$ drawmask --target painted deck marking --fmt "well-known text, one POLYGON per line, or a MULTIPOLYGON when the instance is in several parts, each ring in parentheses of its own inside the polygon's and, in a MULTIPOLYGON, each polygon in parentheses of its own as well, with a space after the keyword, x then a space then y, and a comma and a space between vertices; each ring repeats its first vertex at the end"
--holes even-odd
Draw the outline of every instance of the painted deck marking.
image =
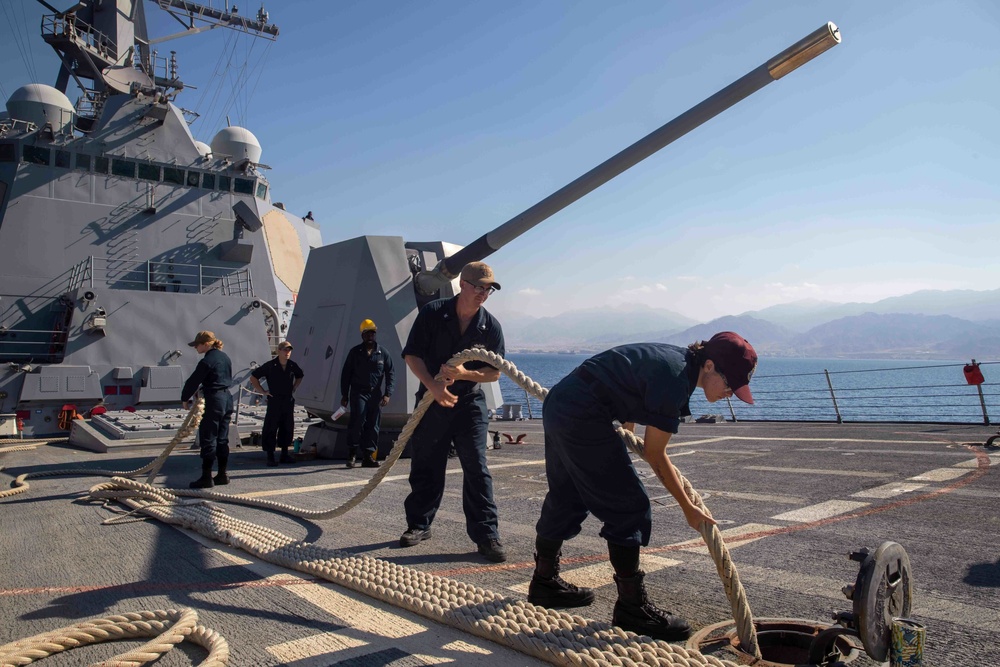
MULTIPOLYGON (((614 583, 613 572, 610 562, 606 561, 561 572, 560 576, 568 582, 583 587, 595 588, 614 583)), ((682 564, 682 561, 646 554, 640 552, 640 566, 647 574, 657 570, 682 564)), ((526 595, 528 591, 529 582, 524 582, 509 587, 510 590, 526 595)))
POLYGON ((857 477, 883 479, 895 477, 894 473, 884 473, 857 471, 838 470, 803 468, 792 468, 765 466, 744 466, 744 469, 751 470, 773 472, 785 472, 797 474, 827 475, 836 476, 857 477))
POLYGON ((952 480, 962 476, 968 474, 969 470, 955 467, 942 468, 931 470, 916 476, 909 478, 909 480, 916 481, 939 482, 952 480))
POLYGON ((368 642, 339 633, 322 633, 266 647, 266 651, 276 658, 282 664, 305 665, 307 661, 318 665, 321 663, 307 659, 328 656, 324 662, 328 662, 333 655, 342 651, 367 646, 368 642))
POLYGON ((884 485, 860 491, 851 495, 851 497, 863 498, 884 499, 893 497, 918 490, 925 487, 927 484, 922 484, 902 482, 893 482, 884 485))
MULTIPOLYGON (((778 527, 776 526, 764 524, 750 523, 736 527, 722 530, 721 533, 730 551, 737 547, 749 544, 762 539, 767 536, 767 532, 778 527), (744 535, 752 535, 752 537, 741 541, 740 537, 744 535)), ((703 542, 701 546, 695 546, 685 547, 680 550, 685 552, 708 555, 709 551, 708 547, 703 542)))
MULTIPOLYGON (((366 477, 362 479, 311 486, 261 491, 241 494, 240 497, 262 497, 308 493, 333 489, 365 486, 370 479, 366 477)), ((520 467, 530 465, 544 465, 544 459, 528 460, 499 464, 489 464, 490 469, 494 470, 512 467, 520 467)), ((408 480, 408 473, 404 475, 388 475, 381 482, 408 480)), ((461 468, 447 469, 446 474, 451 475, 463 473, 461 468)))
MULTIPOLYGON (((954 467, 967 468, 975 468, 979 467, 979 460, 974 458, 955 464, 954 467)), ((1000 464, 1000 454, 987 454, 991 466, 1000 464)))
POLYGON ((802 497, 770 494, 761 494, 730 491, 702 489, 700 494, 704 497, 721 498, 763 502, 793 505, 803 505, 805 501, 802 497))
POLYGON ((838 500, 831 500, 807 507, 770 517, 775 520, 806 523, 820 520, 850 512, 869 505, 869 503, 838 500))

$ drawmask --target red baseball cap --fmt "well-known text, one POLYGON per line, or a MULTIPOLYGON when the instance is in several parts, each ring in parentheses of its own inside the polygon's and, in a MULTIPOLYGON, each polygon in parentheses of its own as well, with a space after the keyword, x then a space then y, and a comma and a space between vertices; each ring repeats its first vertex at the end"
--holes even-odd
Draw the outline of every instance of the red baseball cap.
POLYGON ((713 361, 718 371, 722 373, 734 395, 744 402, 750 404, 755 403, 748 385, 755 371, 758 359, 754 348, 741 336, 733 332, 721 332, 716 334, 708 341, 702 343, 705 356, 713 361))

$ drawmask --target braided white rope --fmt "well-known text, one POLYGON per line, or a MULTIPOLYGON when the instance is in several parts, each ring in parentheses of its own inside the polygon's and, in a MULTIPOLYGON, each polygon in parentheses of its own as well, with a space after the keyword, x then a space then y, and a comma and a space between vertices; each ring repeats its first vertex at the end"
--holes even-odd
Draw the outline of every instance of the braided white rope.
MULTIPOLYGON (((82 475, 116 477, 129 477, 139 475, 152 469, 149 482, 178 443, 190 436, 197 427, 204 411, 204 400, 200 398, 193 404, 177 432, 158 457, 140 468, 132 471, 113 471, 93 469, 63 469, 21 474, 12 483, 12 488, 0 491, 0 499, 26 492, 30 487, 26 479, 67 475, 82 475)), ((5 451, 23 451, 20 449, 10 448, 5 451)))
POLYGON ((56 444, 62 444, 69 441, 65 438, 50 438, 28 439, 6 439, 0 439, 0 445, 7 443, 11 443, 6 446, 0 446, 0 453, 14 452, 19 451, 31 451, 41 446, 56 444))
POLYGON ((177 610, 161 610, 134 612, 79 623, 0 646, 0 667, 11 667, 24 665, 73 648, 105 642, 149 637, 154 638, 142 646, 98 663, 91 667, 137 667, 158 659, 176 645, 186 640, 205 648, 208 652, 206 659, 199 663, 200 667, 225 667, 229 658, 229 647, 225 639, 216 632, 198 624, 197 612, 189 608, 177 610))
POLYGON ((178 504, 179 494, 128 480, 116 478, 90 488, 91 498, 114 499, 135 510, 243 550, 264 561, 311 575, 409 610, 434 621, 475 634, 556 665, 584 665, 595 667, 653 665, 663 667, 694 667, 698 665, 736 667, 736 663, 704 655, 696 651, 631 633, 610 625, 542 607, 461 582, 367 556, 359 556, 293 539, 275 530, 229 516, 222 509, 206 504, 178 504))

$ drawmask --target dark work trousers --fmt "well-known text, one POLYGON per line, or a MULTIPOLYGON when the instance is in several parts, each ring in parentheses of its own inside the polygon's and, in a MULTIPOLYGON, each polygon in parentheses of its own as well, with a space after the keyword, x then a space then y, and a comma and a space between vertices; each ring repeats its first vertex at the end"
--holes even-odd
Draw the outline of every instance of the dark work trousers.
POLYGON ((553 540, 568 540, 578 535, 589 512, 604 523, 600 535, 609 542, 625 546, 646 546, 651 534, 652 513, 648 494, 632 463, 626 446, 612 424, 614 416, 606 402, 596 396, 590 385, 571 373, 550 390, 543 407, 546 473, 549 487, 536 528, 538 536, 553 540))
POLYGON ((493 480, 487 466, 486 454, 487 436, 487 414, 484 397, 476 391, 460 398, 455 407, 447 409, 433 402, 410 439, 411 461, 409 480, 411 491, 404 503, 408 528, 425 529, 430 527, 443 498, 449 449, 453 442, 463 471, 463 509, 465 514, 467 534, 476 543, 489 539, 499 539, 498 514, 493 495, 493 480))
POLYGON ((262 429, 262 447, 265 452, 274 453, 276 445, 286 451, 293 439, 294 423, 294 399, 291 395, 286 397, 278 396, 270 396, 267 401, 267 408, 262 429))
POLYGON ((228 390, 212 392, 204 392, 205 402, 205 409, 199 427, 198 443, 200 447, 200 455, 203 459, 228 458, 229 454, 229 429, 234 409, 233 397, 228 390))
POLYGON ((349 427, 349 446, 352 453, 356 453, 359 445, 367 455, 377 453, 381 413, 380 403, 382 396, 376 396, 369 393, 361 393, 352 388, 350 392, 350 405, 351 413, 349 427))

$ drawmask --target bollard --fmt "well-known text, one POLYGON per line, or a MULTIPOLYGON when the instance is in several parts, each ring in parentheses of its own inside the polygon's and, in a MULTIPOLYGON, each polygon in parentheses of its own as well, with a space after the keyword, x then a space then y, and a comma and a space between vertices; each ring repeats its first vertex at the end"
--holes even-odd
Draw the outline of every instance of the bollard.
POLYGON ((892 622, 890 656, 890 667, 923 667, 923 651, 926 631, 922 624, 907 618, 894 618, 892 622))

